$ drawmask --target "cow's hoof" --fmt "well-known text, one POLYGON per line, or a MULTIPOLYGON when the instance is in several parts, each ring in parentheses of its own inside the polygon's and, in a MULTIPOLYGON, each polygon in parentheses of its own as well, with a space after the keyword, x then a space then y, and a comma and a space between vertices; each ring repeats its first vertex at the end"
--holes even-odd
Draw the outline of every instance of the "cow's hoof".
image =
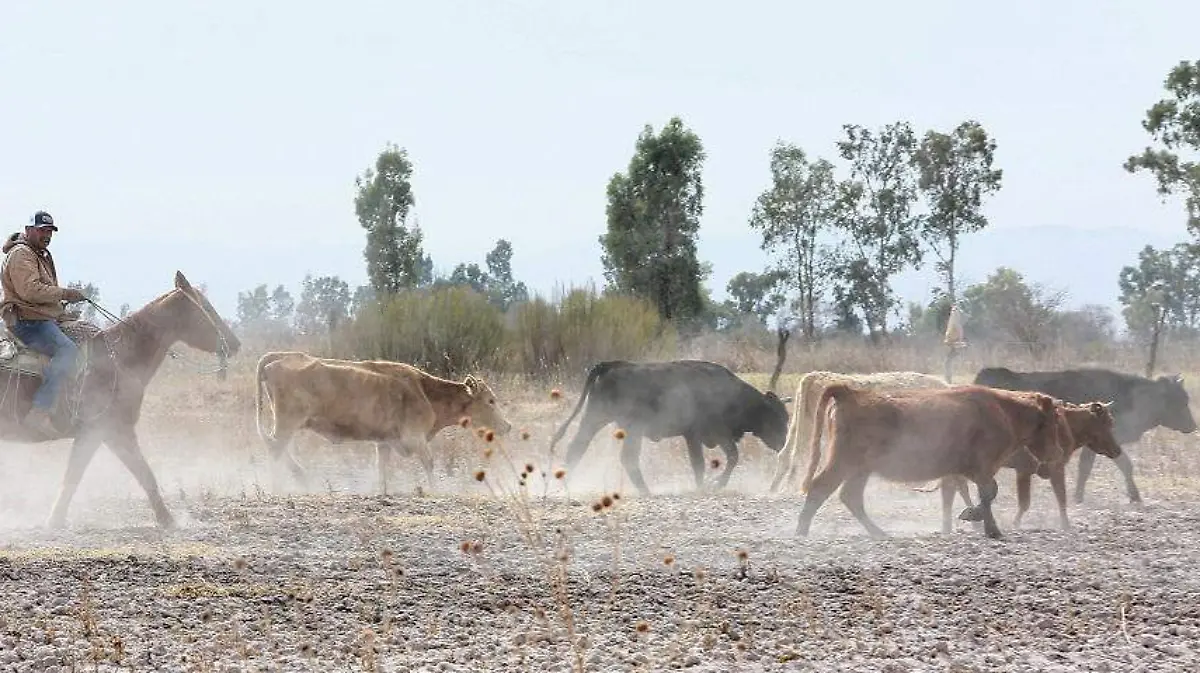
POLYGON ((54 530, 63 530, 66 526, 65 518, 53 517, 46 520, 45 527, 54 530))
POLYGON ((1003 534, 998 530, 985 531, 985 535, 990 539, 997 540, 1003 540, 1004 538, 1003 534))
POLYGON ((983 516, 977 505, 963 509, 958 518, 961 520, 971 522, 979 522, 983 520, 983 516))

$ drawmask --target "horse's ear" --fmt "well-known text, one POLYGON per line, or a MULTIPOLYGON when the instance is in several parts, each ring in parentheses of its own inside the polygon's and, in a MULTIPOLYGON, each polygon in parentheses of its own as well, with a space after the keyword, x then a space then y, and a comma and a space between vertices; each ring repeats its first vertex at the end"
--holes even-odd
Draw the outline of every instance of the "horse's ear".
POLYGON ((182 290, 189 291, 192 289, 191 285, 182 272, 177 270, 176 272, 174 281, 177 288, 182 290))

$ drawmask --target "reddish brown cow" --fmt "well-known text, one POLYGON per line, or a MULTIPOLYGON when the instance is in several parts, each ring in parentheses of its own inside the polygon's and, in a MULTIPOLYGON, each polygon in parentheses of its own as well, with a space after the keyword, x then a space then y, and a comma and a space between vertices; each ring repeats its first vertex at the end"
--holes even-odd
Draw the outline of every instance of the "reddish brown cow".
MULTIPOLYGON (((1035 473, 1050 481, 1059 507, 1061 528, 1065 530, 1070 528, 1067 510, 1065 483, 1065 468, 1075 451, 1085 446, 1098 454, 1116 460, 1120 455, 1122 450, 1114 435, 1114 420, 1108 404, 1096 402, 1081 405, 1059 400, 1059 411, 1071 432, 1072 441, 1066 444, 1062 461, 1039 463, 1025 450, 1014 453, 1005 466, 1016 470, 1018 509, 1012 527, 1017 528, 1030 505, 1031 479, 1035 473)), ((940 485, 943 505, 943 533, 952 531, 951 509, 956 491, 969 507, 973 507, 966 480, 959 476, 942 478, 940 485)))
POLYGON ((494 393, 482 379, 468 375, 462 383, 439 378, 407 364, 385 361, 351 361, 315 357, 299 352, 269 352, 259 359, 256 381, 256 407, 260 435, 267 442, 273 465, 285 460, 297 481, 306 482, 303 470, 286 449, 291 437, 299 430, 308 429, 334 443, 353 441, 374 441, 381 489, 387 493, 388 459, 392 449, 420 457, 428 477, 432 480, 432 462, 427 443, 441 430, 467 417, 476 425, 489 427, 502 436, 512 428, 500 412, 494 393), (274 422, 269 430, 262 426, 263 394, 273 410, 274 422))
POLYGON ((867 515, 864 508, 864 491, 872 473, 894 482, 925 482, 956 474, 976 482, 981 504, 962 513, 962 518, 983 520, 986 534, 993 539, 1002 537, 990 508, 998 490, 995 475, 1014 453, 1027 445, 1039 461, 1052 462, 1061 460, 1062 446, 1070 442, 1069 430, 1056 412, 1055 399, 1039 393, 1018 393, 971 385, 940 389, 916 389, 881 392, 859 389, 843 384, 827 385, 818 403, 810 443, 810 465, 802 487, 808 493, 798 520, 797 535, 807 536, 815 512, 840 485, 840 499, 873 538, 887 536, 867 515), (825 413, 830 401, 837 401, 830 429, 829 460, 824 469, 817 475, 825 413))

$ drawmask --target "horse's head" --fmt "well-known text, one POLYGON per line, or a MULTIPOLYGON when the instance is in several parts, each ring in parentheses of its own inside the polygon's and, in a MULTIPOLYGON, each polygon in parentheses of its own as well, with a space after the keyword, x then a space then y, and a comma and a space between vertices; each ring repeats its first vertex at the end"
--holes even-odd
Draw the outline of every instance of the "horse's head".
POLYGON ((234 333, 201 292, 192 287, 182 272, 177 271, 175 277, 175 287, 178 292, 177 307, 173 312, 176 317, 179 334, 178 338, 190 347, 210 353, 232 357, 240 350, 240 342, 234 333))

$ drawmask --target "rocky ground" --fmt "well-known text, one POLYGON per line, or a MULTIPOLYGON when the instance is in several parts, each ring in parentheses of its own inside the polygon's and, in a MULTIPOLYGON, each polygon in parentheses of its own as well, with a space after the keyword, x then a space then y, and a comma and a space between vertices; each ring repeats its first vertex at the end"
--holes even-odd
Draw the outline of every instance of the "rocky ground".
POLYGON ((810 539, 792 537, 800 496, 762 496, 770 465, 749 461, 739 468, 727 493, 688 494, 683 459, 646 471, 656 495, 644 498, 622 492, 615 467, 566 497, 553 479, 543 503, 541 474, 534 474, 527 508, 493 492, 505 472, 493 464, 484 482, 474 482, 471 464, 418 494, 419 479, 399 480, 393 496, 372 496, 370 463, 328 465, 314 492, 272 495, 256 472, 193 455, 153 460, 181 528, 163 535, 153 528, 143 497, 111 456, 97 457, 62 532, 41 528, 65 459, 65 449, 7 449, 0 472, 0 670, 280 671, 531 670, 608 670, 1115 671, 1198 670, 1200 625, 1200 505, 1192 497, 1168 493, 1167 482, 1139 474, 1148 501, 1142 508, 1128 506, 1110 464, 1101 463, 1085 504, 1071 508, 1075 531, 1059 532, 1048 483, 1038 481, 1023 531, 1007 531, 1013 509, 1012 472, 1004 472, 998 510, 1007 539, 990 541, 968 525, 941 536, 939 496, 873 482, 867 508, 894 537, 872 542, 835 497, 819 512, 810 539), (602 494, 622 493, 605 508, 602 494))

